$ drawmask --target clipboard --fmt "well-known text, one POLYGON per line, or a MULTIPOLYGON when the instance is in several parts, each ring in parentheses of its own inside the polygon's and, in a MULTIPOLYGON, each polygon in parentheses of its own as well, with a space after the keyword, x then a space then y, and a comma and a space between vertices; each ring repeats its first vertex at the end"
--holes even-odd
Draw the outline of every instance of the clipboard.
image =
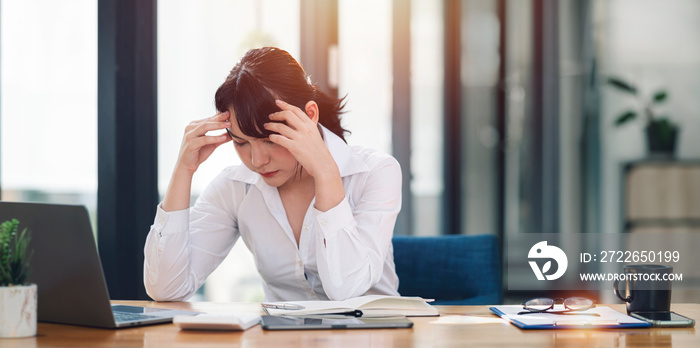
POLYGON ((489 307, 491 311, 502 318, 521 329, 585 329, 589 328, 593 329, 610 328, 614 329, 625 328, 647 328, 652 325, 647 322, 628 316, 609 307, 599 306, 583 311, 579 311, 572 315, 564 315, 545 313, 547 312, 520 315, 516 313, 523 311, 521 304, 489 307))

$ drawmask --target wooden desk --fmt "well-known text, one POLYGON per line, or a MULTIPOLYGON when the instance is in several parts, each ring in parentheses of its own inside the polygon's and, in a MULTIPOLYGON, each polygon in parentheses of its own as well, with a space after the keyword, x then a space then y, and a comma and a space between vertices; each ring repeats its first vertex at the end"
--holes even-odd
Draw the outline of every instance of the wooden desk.
MULTIPOLYGON (((171 324, 112 330, 44 323, 39 323, 37 337, 21 339, 0 339, 0 347, 165 347, 169 348, 186 347, 356 347, 364 348, 383 347, 539 347, 700 347, 700 336, 694 328, 658 329, 553 330, 521 330, 505 322, 482 324, 437 324, 438 317, 413 317, 414 329, 280 331, 263 331, 259 325, 243 332, 181 331, 171 324)), ((261 313, 258 303, 166 303, 123 301, 115 301, 115 303, 210 312, 222 312, 231 311, 253 313, 261 313)), ((443 319, 450 315, 466 315, 493 319, 498 317, 491 314, 487 306, 438 306, 443 319)), ((700 322, 700 304, 674 304, 672 309, 700 322)), ((624 311, 624 305, 611 305, 615 310, 624 311)))

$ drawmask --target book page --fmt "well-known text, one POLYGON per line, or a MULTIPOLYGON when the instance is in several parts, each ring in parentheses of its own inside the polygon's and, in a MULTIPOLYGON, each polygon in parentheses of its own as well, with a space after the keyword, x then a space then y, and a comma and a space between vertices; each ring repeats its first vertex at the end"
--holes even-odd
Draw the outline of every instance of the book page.
POLYGON ((419 308, 425 308, 426 301, 432 301, 423 299, 420 297, 403 297, 380 295, 368 295, 349 299, 341 302, 347 303, 347 305, 358 309, 369 308, 382 308, 386 309, 395 308, 404 308, 408 309, 419 308))
POLYGON ((288 301, 284 302, 273 302, 273 304, 291 304, 303 306, 303 309, 295 310, 284 309, 266 308, 269 314, 275 316, 295 316, 313 314, 323 314, 347 312, 356 309, 351 307, 342 301, 288 301))
POLYGON ((342 301, 298 301, 274 302, 274 304, 291 304, 303 306, 303 309, 295 310, 266 308, 270 315, 277 315, 296 316, 314 314, 327 314, 349 312, 358 309, 363 311, 363 313, 374 313, 402 315, 437 315, 437 310, 433 307, 427 304, 424 299, 417 297, 401 297, 381 295, 369 295, 349 299, 342 301))

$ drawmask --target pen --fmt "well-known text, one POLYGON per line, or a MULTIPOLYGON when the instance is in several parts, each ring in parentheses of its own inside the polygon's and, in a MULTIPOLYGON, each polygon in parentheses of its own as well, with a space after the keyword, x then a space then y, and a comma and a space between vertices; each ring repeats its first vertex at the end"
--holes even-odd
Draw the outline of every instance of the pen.
POLYGON ((300 310, 305 308, 306 307, 297 304, 285 303, 261 303, 262 307, 267 308, 277 309, 294 310, 300 310))
POLYGON ((348 316, 357 317, 361 317, 363 316, 363 312, 360 310, 354 310, 352 311, 336 313, 330 313, 326 315, 348 316))
POLYGON ((282 315, 281 318, 296 319, 346 319, 349 317, 359 318, 363 316, 363 312, 360 310, 355 310, 347 312, 329 313, 316 314, 298 315, 294 314, 282 315))

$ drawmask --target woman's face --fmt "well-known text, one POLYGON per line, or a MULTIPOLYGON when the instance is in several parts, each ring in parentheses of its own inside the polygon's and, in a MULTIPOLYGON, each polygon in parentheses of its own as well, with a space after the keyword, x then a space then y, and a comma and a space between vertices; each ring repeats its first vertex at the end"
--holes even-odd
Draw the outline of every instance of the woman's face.
POLYGON ((265 183, 273 187, 280 187, 292 182, 295 177, 298 173, 298 162, 289 151, 285 148, 272 142, 267 138, 258 138, 250 137, 242 133, 238 125, 233 108, 229 108, 230 119, 231 123, 230 133, 233 138, 234 147, 244 165, 249 169, 261 175, 265 183))

